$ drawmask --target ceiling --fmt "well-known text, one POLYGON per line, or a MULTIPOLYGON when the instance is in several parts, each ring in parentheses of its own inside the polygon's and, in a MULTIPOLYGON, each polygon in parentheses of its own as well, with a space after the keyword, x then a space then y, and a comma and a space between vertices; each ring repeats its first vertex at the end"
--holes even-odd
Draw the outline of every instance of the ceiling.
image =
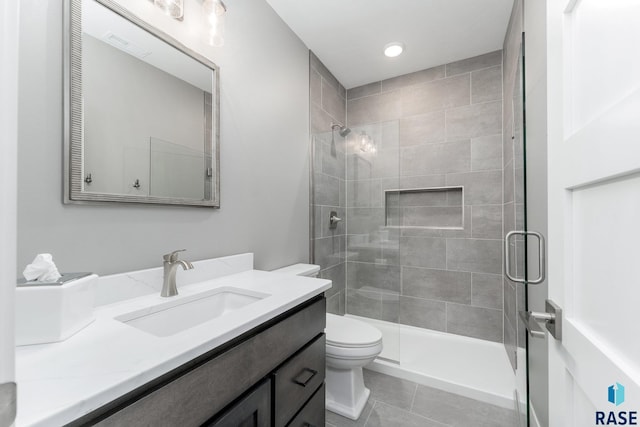
POLYGON ((320 59, 346 88, 350 88, 501 49, 514 0, 266 0, 287 24, 320 59), (405 52, 397 58, 388 58, 383 55, 384 45, 398 41, 405 44, 405 52))

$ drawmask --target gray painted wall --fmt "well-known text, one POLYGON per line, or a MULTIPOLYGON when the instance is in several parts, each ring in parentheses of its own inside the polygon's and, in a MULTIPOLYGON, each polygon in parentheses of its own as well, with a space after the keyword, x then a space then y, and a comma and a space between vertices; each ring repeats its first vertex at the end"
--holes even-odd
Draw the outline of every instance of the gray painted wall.
POLYGON ((499 342, 503 342, 502 242, 502 51, 496 51, 479 56, 351 89, 347 93, 347 120, 354 133, 347 140, 347 313, 499 342), (385 195, 384 190, 427 188, 444 186, 464 186, 464 202, 452 193, 402 195, 394 201, 385 195), (361 132, 368 134, 377 143, 377 153, 368 153, 360 149, 358 137, 361 132), (462 217, 465 223, 457 229, 427 225, 459 223, 462 217), (401 227, 386 226, 401 217, 401 227))
POLYGON ((20 37, 18 248, 17 266, 20 273, 38 252, 51 252, 61 271, 92 271, 103 274, 160 266, 162 253, 186 247, 185 259, 196 260, 250 251, 256 254, 256 268, 267 269, 308 260, 308 160, 309 118, 308 50, 264 1, 235 2, 229 7, 224 48, 207 47, 201 34, 200 3, 196 0, 185 0, 185 20, 181 22, 166 17, 149 2, 121 2, 140 16, 209 58, 221 67, 221 209, 127 205, 91 206, 63 205, 62 200, 62 1, 21 1, 20 37))

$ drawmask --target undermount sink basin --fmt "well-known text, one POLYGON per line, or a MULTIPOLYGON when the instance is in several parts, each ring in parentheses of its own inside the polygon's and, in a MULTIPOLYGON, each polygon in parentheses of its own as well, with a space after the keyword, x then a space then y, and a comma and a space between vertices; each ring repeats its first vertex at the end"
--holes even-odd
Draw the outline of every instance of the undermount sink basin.
POLYGON ((238 288, 228 287, 222 287, 187 297, 121 315, 115 318, 117 320, 135 328, 159 337, 164 337, 173 335, 206 322, 270 296, 270 295, 238 288))

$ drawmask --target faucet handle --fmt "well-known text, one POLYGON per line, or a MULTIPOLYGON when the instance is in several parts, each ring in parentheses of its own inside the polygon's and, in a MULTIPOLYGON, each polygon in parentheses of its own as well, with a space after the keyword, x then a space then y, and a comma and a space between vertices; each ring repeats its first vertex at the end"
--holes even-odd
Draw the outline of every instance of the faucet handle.
POLYGON ((182 249, 180 250, 176 250, 168 254, 163 255, 163 257, 164 261, 173 263, 177 261, 179 256, 178 253, 181 252, 186 251, 186 249, 182 249))

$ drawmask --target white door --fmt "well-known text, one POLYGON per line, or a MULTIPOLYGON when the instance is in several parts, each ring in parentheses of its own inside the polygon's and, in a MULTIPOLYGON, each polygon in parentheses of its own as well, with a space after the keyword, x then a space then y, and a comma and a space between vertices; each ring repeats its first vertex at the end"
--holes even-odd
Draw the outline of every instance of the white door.
POLYGON ((18 39, 18 2, 3 0, 0 4, 0 427, 4 427, 13 424, 15 408, 14 367, 14 324, 13 309, 16 274, 16 215, 17 133, 18 39))
POLYGON ((640 423, 640 415, 629 414, 640 409, 640 0, 547 0, 549 160, 549 297, 564 309, 562 341, 550 339, 549 358, 550 425, 558 427, 608 425, 635 425, 640 423))

